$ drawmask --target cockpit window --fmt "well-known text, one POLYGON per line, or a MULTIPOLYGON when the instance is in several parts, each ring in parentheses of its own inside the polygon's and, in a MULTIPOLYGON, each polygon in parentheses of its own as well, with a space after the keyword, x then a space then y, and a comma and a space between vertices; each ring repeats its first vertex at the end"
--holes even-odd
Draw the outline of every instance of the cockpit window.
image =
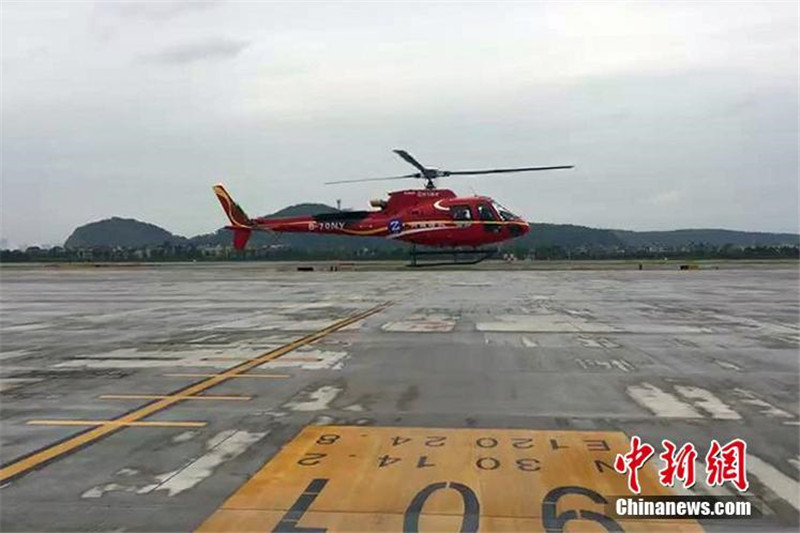
POLYGON ((454 221, 468 221, 472 219, 472 216, 469 205, 457 205, 451 207, 451 213, 454 221))
POLYGON ((495 209, 503 220, 508 221, 516 220, 520 218, 515 215, 508 209, 496 202, 493 202, 495 209))
POLYGON ((488 204, 480 204, 477 206, 478 218, 483 221, 493 221, 498 219, 488 204))

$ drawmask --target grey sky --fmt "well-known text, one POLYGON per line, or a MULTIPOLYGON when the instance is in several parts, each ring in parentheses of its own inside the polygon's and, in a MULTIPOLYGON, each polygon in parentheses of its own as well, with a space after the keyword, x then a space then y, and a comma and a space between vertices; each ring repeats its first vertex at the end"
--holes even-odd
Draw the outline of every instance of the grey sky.
POLYGON ((404 147, 424 163, 449 169, 523 165, 576 164, 575 171, 440 180, 457 192, 489 194, 531 220, 630 229, 709 227, 770 231, 798 231, 798 8, 796 2, 634 3, 177 3, 2 2, 2 236, 16 243, 61 243, 76 225, 115 215, 138 218, 187 236, 214 230, 225 221, 209 186, 222 180, 250 215, 264 214, 290 204, 311 201, 361 208, 388 189, 403 188, 407 182, 324 186, 323 181, 404 174, 412 170, 389 150, 404 147))

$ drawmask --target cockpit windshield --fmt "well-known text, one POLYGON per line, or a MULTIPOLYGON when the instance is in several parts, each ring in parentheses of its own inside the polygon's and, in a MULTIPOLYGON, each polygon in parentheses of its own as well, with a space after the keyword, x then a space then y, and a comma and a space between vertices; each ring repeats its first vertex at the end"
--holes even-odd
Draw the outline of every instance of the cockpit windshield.
POLYGON ((493 201, 493 205, 495 209, 502 219, 508 221, 517 220, 520 218, 514 214, 508 209, 497 202, 493 201))

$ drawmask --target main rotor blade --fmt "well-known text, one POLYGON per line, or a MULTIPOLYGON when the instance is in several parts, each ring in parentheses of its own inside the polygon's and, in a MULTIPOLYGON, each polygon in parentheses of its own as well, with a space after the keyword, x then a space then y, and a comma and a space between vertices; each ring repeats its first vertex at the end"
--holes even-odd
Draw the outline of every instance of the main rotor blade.
POLYGON ((427 169, 414 158, 404 150, 398 150, 394 150, 394 152, 406 161, 424 173, 427 169))
POLYGON ((558 169, 570 169, 575 167, 570 165, 568 166, 560 166, 538 167, 514 168, 495 169, 483 170, 453 171, 446 171, 446 175, 477 175, 499 173, 508 173, 532 171, 557 170, 558 169))
POLYGON ((407 175, 391 177, 373 178, 360 179, 348 180, 341 180, 328 182, 324 182, 324 184, 331 184, 352 183, 361 182, 378 181, 395 180, 415 178, 422 178, 421 174, 416 173, 407 175))

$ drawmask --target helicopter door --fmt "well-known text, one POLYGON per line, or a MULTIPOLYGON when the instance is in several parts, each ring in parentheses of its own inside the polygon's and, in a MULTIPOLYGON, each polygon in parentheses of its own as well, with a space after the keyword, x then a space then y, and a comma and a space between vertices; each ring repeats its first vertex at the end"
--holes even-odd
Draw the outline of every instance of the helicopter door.
POLYGON ((492 209, 488 204, 483 203, 477 205, 477 211, 479 220, 486 223, 483 224, 485 231, 496 233, 500 232, 502 228, 501 224, 498 224, 498 218, 492 209))

